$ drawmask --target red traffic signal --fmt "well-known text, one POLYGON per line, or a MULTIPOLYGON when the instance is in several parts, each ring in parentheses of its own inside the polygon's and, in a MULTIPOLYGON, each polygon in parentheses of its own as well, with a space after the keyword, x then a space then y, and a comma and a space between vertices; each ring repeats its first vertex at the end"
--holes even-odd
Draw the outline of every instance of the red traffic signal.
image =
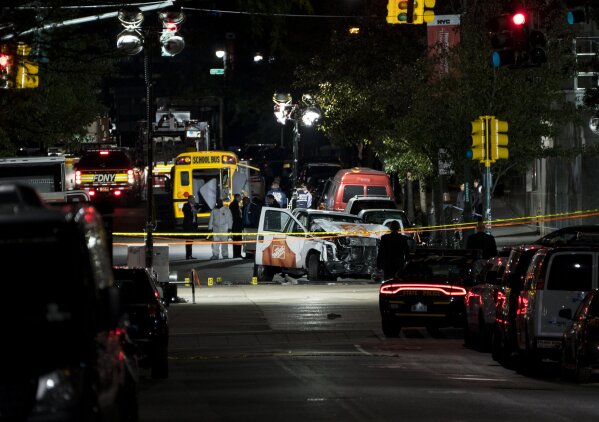
POLYGON ((11 64, 12 58, 12 56, 8 54, 4 53, 0 53, 0 70, 5 70, 9 68, 11 64))
POLYGON ((525 13, 521 11, 512 14, 511 19, 512 23, 518 27, 525 25, 527 21, 527 17, 525 13))

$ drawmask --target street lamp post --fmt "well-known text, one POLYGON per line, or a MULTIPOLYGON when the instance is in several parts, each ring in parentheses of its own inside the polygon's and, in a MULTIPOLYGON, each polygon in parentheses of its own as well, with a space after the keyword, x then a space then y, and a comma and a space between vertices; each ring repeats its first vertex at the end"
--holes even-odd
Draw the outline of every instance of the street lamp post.
MULTIPOLYGON (((153 38, 148 36, 152 30, 140 28, 144 18, 143 12, 135 6, 129 6, 119 10, 117 17, 125 29, 117 37, 117 49, 128 55, 135 55, 144 50, 144 78, 146 89, 146 121, 147 165, 146 183, 147 191, 147 216, 145 230, 145 262, 147 268, 151 268, 153 264, 153 234, 155 227, 153 184, 153 162, 154 158, 152 116, 152 80, 151 51, 154 46, 153 38)), ((185 45, 184 40, 177 32, 184 19, 181 9, 170 6, 159 11, 159 17, 162 22, 162 30, 159 38, 161 47, 161 56, 171 57, 181 52, 185 45)))
MULTIPOLYGON (((304 94, 299 102, 293 105, 291 94, 287 93, 275 93, 273 96, 273 102, 275 103, 274 112, 276 118, 278 122, 284 125, 288 121, 294 122, 293 151, 293 165, 292 174, 293 188, 297 187, 298 181, 299 150, 300 134, 299 126, 312 127, 321 117, 321 113, 317 106, 315 101, 311 95, 304 94)), ((296 191, 294 188, 293 196, 295 199, 296 191)))

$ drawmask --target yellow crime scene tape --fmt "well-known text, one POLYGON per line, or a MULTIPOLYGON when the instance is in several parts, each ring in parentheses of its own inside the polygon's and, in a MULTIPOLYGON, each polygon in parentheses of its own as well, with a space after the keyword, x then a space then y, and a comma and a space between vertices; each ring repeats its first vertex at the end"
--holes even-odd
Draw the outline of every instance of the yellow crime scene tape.
MULTIPOLYGON (((181 244, 187 243, 183 241, 178 242, 171 239, 180 237, 188 239, 198 237, 207 238, 203 240, 193 240, 193 244, 203 244, 224 243, 233 244, 256 243, 255 237, 261 234, 299 236, 316 236, 320 238, 331 238, 352 235, 359 235, 366 236, 374 234, 384 234, 389 230, 381 230, 373 231, 359 230, 354 231, 314 232, 287 232, 283 233, 270 231, 260 233, 256 232, 250 233, 245 232, 239 233, 224 232, 220 233, 204 232, 152 232, 156 243, 181 244), (231 236, 252 237, 252 240, 219 241, 209 240, 213 236, 231 236)), ((567 212, 500 219, 488 221, 493 227, 505 227, 571 219, 586 218, 599 216, 599 208, 579 211, 567 212)), ((476 222, 466 222, 441 225, 421 226, 404 229, 404 233, 419 233, 448 230, 464 230, 476 228, 476 222)), ((144 237, 146 232, 113 232, 113 236, 128 237, 144 237)), ((113 243, 117 245, 128 243, 113 243)))

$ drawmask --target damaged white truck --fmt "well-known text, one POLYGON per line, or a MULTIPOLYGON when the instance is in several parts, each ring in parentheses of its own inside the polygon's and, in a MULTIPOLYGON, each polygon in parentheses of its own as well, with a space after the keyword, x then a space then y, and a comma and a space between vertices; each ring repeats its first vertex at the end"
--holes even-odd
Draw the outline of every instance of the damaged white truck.
POLYGON ((346 278, 362 278, 371 279, 376 273, 376 258, 381 234, 389 232, 387 227, 375 224, 364 224, 357 217, 339 212, 312 210, 295 210, 291 212, 286 209, 264 207, 261 214, 256 247, 254 274, 260 281, 271 281, 276 273, 296 278, 307 275, 309 281, 318 281, 335 280, 339 277, 346 278))

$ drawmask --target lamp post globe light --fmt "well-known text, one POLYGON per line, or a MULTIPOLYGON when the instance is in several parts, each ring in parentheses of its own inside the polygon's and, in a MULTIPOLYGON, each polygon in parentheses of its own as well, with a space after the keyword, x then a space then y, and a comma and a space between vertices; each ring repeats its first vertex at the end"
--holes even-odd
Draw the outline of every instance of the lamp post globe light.
POLYGON ((299 148, 300 134, 299 127, 300 125, 308 127, 315 125, 320 119, 322 114, 311 94, 303 94, 301 100, 294 105, 291 94, 277 92, 273 95, 274 109, 274 115, 278 122, 285 125, 288 120, 294 123, 292 180, 294 189, 292 203, 295 204, 296 189, 298 182, 298 170, 299 148))
POLYGON ((145 231, 145 260, 147 268, 151 268, 153 264, 153 233, 155 229, 154 212, 153 177, 153 144, 151 78, 151 49, 155 44, 154 37, 150 36, 154 33, 160 33, 158 40, 161 47, 161 55, 165 57, 171 57, 180 53, 185 47, 184 39, 177 33, 185 17, 180 8, 171 6, 158 10, 159 18, 162 23, 162 31, 157 28, 141 28, 144 19, 144 15, 140 8, 133 6, 127 6, 119 10, 117 17, 124 29, 117 37, 117 49, 127 55, 135 55, 144 51, 144 70, 146 90, 146 124, 147 166, 146 183, 147 191, 147 215, 145 231))

